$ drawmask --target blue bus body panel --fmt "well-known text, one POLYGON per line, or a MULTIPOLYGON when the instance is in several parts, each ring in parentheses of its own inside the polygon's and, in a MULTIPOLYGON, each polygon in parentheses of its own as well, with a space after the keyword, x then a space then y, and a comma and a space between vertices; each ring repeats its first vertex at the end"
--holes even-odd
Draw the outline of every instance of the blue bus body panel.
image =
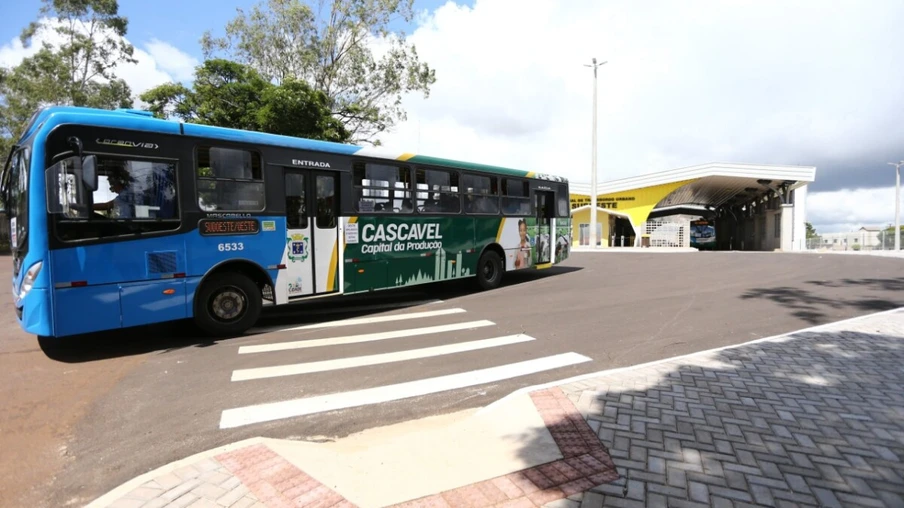
POLYGON ((122 327, 127 327, 150 324, 163 321, 187 318, 185 279, 173 279, 121 284, 119 296, 122 310, 122 327))
MULTIPOLYGON (((195 231, 181 235, 169 235, 88 246, 77 246, 48 252, 48 226, 46 216, 46 199, 43 191, 30 194, 28 211, 29 231, 29 250, 24 258, 20 272, 13 282, 17 293, 27 270, 37 262, 43 263, 32 290, 16 305, 21 314, 19 322, 26 332, 42 336, 62 336, 169 320, 174 316, 191 317, 193 297, 206 273, 217 264, 236 259, 246 260, 265 268, 279 264, 285 244, 285 218, 265 217, 278 223, 276 230, 249 236, 201 236, 195 231), (175 255, 176 273, 186 273, 184 281, 175 286, 177 294, 163 295, 165 287, 156 285, 164 277, 159 272, 171 264, 175 255), (220 252, 217 247, 221 243, 242 243, 244 250, 220 252), (87 286, 66 288, 57 285, 87 280, 87 286), (115 319, 102 316, 108 311, 117 311, 121 317, 115 319)), ((44 189, 45 140, 53 129, 64 124, 90 125, 176 135, 196 136, 216 140, 256 143, 339 154, 351 154, 361 150, 359 146, 176 122, 148 117, 145 112, 102 110, 78 107, 56 106, 39 111, 26 128, 20 141, 33 137, 29 185, 33 189, 44 189)), ((278 271, 267 269, 269 275, 274 281, 278 271)))
POLYGON ((121 310, 119 292, 117 285, 103 285, 99 286, 78 287, 59 289, 54 290, 56 335, 60 336, 85 333, 116 328, 120 327, 120 318, 121 310))
POLYGON ((45 288, 34 288, 26 297, 22 302, 22 316, 19 318, 20 326, 28 333, 40 336, 52 336, 54 332, 52 326, 51 314, 52 310, 50 291, 45 288))
POLYGON ((147 324, 192 317, 194 294, 203 278, 211 269, 225 262, 242 260, 261 267, 275 281, 286 243, 284 217, 257 217, 277 223, 274 231, 262 231, 254 235, 201 236, 197 230, 183 234, 121 241, 105 244, 74 247, 52 251, 50 267, 54 274, 56 307, 54 336, 63 336, 147 324), (241 250, 219 251, 219 244, 233 244, 241 250), (58 287, 73 283, 88 284, 80 287, 58 287))
MULTIPOLYGON (((20 325, 29 333, 44 336, 60 335, 58 330, 54 329, 52 315, 56 294, 50 281, 71 280, 63 268, 54 273, 54 254, 48 254, 48 227, 46 215, 46 198, 44 192, 33 192, 29 194, 28 213, 28 251, 22 262, 22 268, 14 281, 14 289, 18 291, 27 270, 39 262, 44 264, 31 290, 16 306, 21 309, 20 325)), ((145 116, 119 112, 76 107, 51 107, 38 112, 24 133, 19 142, 33 137, 29 178, 29 187, 33 189, 44 189, 45 140, 51 131, 59 125, 72 123, 116 127, 127 129, 175 134, 181 133, 179 123, 161 120, 150 119, 145 116)), ((92 250, 89 258, 111 260, 115 258, 97 258, 97 253, 92 250)), ((64 264, 72 264, 72 260, 64 260, 64 264)))

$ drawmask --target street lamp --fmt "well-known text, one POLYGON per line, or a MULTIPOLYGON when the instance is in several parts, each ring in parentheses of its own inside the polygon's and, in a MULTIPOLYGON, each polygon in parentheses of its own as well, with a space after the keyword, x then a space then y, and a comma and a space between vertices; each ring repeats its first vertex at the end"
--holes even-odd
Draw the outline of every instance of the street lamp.
POLYGON ((900 229, 900 167, 904 164, 904 160, 897 163, 888 163, 888 164, 896 167, 896 183, 895 206, 895 216, 894 239, 894 251, 900 251, 900 238, 901 236, 900 229))
POLYGON ((597 59, 594 57, 591 65, 584 64, 585 67, 592 67, 594 72, 593 91, 593 110, 592 133, 592 164, 590 190, 591 203, 590 240, 591 249, 596 249, 597 231, 597 68, 608 62, 597 63, 597 59))

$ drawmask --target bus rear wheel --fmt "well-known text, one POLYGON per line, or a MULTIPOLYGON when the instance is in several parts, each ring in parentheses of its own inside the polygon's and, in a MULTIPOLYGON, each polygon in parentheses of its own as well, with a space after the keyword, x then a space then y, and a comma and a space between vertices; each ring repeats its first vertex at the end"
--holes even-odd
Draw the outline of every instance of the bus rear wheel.
POLYGON ((486 250, 480 257, 478 261, 476 275, 478 283, 482 289, 489 290, 497 288, 501 283, 503 273, 502 258, 495 252, 491 250, 486 250))
POLYGON ((209 279, 205 281, 196 297, 194 319, 197 326, 208 335, 221 337, 241 335, 255 324, 260 316, 262 304, 260 290, 254 282, 243 274, 230 272, 211 275, 209 279))

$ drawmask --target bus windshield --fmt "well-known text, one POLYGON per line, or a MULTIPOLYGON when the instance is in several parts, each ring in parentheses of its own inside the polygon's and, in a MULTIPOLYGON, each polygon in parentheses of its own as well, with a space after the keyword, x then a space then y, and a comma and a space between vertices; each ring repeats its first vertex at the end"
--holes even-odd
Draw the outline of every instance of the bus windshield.
POLYGON ((25 245, 27 230, 27 211, 28 171, 30 155, 28 147, 22 147, 15 152, 11 158, 8 166, 4 172, 4 200, 10 222, 10 247, 14 251, 25 245))
POLYGON ((93 191, 85 181, 78 156, 63 159, 46 170, 47 208, 56 223, 55 234, 63 241, 89 240, 95 238, 118 236, 177 229, 179 220, 176 193, 176 163, 171 161, 149 160, 105 156, 96 157, 97 188, 93 191))
POLYGON ((97 159, 98 187, 92 191, 84 182, 77 157, 70 157, 55 164, 46 171, 48 195, 48 212, 74 219, 103 218, 118 219, 173 219, 176 215, 175 188, 175 164, 171 162, 147 161, 102 157, 97 159))

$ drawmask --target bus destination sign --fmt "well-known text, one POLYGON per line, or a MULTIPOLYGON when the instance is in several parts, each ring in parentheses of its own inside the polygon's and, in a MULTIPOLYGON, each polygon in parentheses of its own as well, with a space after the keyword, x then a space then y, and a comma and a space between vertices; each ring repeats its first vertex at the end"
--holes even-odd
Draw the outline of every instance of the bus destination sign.
POLYGON ((204 236, 225 235, 250 235, 257 234, 260 230, 260 225, 257 219, 202 219, 199 223, 200 234, 204 236))

